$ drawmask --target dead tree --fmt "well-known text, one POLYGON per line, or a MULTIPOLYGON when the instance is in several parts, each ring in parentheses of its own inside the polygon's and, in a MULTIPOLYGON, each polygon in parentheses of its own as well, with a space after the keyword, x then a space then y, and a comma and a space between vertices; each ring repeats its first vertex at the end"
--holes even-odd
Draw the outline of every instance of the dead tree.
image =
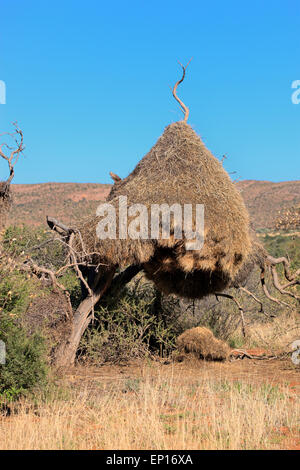
POLYGON ((9 175, 7 179, 3 181, 0 181, 0 231, 4 229, 6 225, 8 214, 10 210, 12 201, 10 186, 14 176, 14 172, 15 166, 18 161, 20 154, 24 151, 23 138, 23 134, 17 123, 13 123, 15 129, 13 133, 9 133, 1 134, 0 137, 2 140, 5 137, 9 138, 13 141, 12 145, 8 145, 8 143, 4 142, 0 144, 0 157, 6 161, 8 165, 9 175))

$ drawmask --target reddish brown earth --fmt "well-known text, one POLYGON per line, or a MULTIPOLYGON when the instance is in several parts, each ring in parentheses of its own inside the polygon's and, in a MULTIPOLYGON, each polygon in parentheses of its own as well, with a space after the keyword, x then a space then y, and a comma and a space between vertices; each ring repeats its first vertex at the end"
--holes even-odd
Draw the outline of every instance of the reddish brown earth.
POLYGON ((23 185, 12 185, 12 190, 14 201, 14 205, 10 215, 10 224, 20 224, 24 223, 36 226, 45 224, 47 215, 54 217, 68 224, 72 224, 82 217, 87 216, 95 211, 100 202, 105 200, 110 190, 111 185, 105 184, 88 184, 66 183, 47 183, 43 184, 23 185))
MULTIPOLYGON (((73 223, 81 217, 94 213, 99 203, 105 199, 109 192, 111 186, 106 184, 52 183, 31 185, 11 185, 14 197, 14 208, 11 214, 10 222, 16 224, 25 223, 35 225, 45 224, 46 215, 54 216, 68 224, 73 223)), ((247 180, 236 183, 241 192, 249 211, 252 223, 253 229, 272 229, 278 216, 278 212, 283 209, 300 204, 300 181, 292 181, 277 183, 262 181, 247 180)))
MULTIPOLYGON (((192 382, 204 376, 209 380, 217 380, 232 382, 240 382, 251 384, 255 387, 267 384, 285 393, 288 387, 288 399, 293 402, 299 397, 300 389, 300 368, 294 365, 289 359, 281 360, 252 360, 245 357, 243 360, 237 359, 232 361, 218 362, 190 360, 179 363, 161 360, 152 364, 149 370, 149 364, 142 361, 125 365, 105 365, 101 367, 77 366, 69 369, 64 377, 76 388, 87 387, 97 387, 97 381, 107 385, 122 384, 127 380, 143 379, 145 375, 170 379, 176 384, 185 384, 188 380, 192 382)), ((292 429, 285 426, 274 428, 274 439, 278 439, 278 449, 291 450, 300 450, 300 438, 299 429, 292 429)), ((254 349, 246 351, 260 355, 268 352, 263 350, 254 349)))
MULTIPOLYGON (((300 368, 294 365, 290 359, 281 360, 277 359, 271 360, 253 360, 245 358, 243 360, 237 359, 232 361, 218 362, 192 359, 181 362, 174 362, 162 359, 151 363, 151 374, 166 377, 173 377, 176 382, 186 381, 188 376, 193 380, 204 373, 210 378, 216 378, 233 381, 239 380, 257 384, 268 383, 272 385, 288 385, 292 393, 300 393, 300 368)), ((71 382, 76 384, 87 381, 92 382, 101 378, 102 381, 113 382, 131 378, 141 378, 146 372, 149 376, 149 363, 138 360, 136 362, 120 365, 109 364, 98 367, 86 366, 78 365, 65 371, 71 382)))
POLYGON ((267 228, 272 229, 278 216, 279 211, 294 206, 300 206, 300 181, 291 181, 276 183, 265 181, 245 180, 237 183, 250 214, 254 229, 258 229, 267 228))

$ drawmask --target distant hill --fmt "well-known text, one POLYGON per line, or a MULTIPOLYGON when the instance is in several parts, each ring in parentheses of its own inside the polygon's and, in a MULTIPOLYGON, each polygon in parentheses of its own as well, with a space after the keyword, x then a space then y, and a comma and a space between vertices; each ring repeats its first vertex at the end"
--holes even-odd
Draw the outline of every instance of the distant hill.
MULTIPOLYGON (((31 185, 11 185, 14 198, 14 205, 9 222, 16 224, 24 223, 35 225, 45 224, 46 215, 53 216, 67 224, 71 224, 79 219, 95 212, 99 203, 105 199, 109 192, 111 185, 107 184, 56 183, 47 183, 31 185)), ((272 229, 278 216, 278 211, 296 205, 300 206, 300 181, 292 181, 277 183, 265 181, 246 180, 236 183, 244 199, 250 214, 252 227, 256 230, 261 229, 272 229)))
POLYGON ((246 180, 237 183, 250 214, 251 222, 252 227, 256 230, 265 228, 272 229, 278 216, 279 211, 294 206, 300 206, 300 181, 292 181, 275 183, 267 181, 246 180))
POLYGON ((100 202, 105 200, 110 190, 111 185, 107 184, 52 183, 44 183, 46 184, 20 185, 12 185, 12 190, 14 201, 14 205, 10 215, 10 223, 17 224, 23 223, 37 226, 45 223, 47 215, 52 216, 68 224, 72 224, 79 219, 95 212, 100 202))

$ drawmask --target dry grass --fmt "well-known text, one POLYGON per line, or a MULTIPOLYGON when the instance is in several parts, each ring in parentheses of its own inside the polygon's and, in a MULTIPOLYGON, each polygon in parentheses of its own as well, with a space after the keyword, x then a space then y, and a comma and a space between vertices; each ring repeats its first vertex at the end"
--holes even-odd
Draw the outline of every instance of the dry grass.
POLYGON ((127 377, 121 374, 114 376, 94 378, 90 382, 86 376, 80 383, 77 376, 69 378, 74 382, 63 392, 52 392, 52 396, 43 401, 37 399, 35 404, 24 400, 20 405, 17 414, 0 418, 1 449, 157 449, 267 449, 286 448, 299 444, 299 398, 284 384, 273 385, 262 382, 253 383, 245 379, 234 381, 217 375, 213 377, 206 369, 190 374, 177 374, 172 365, 167 376, 159 373, 153 374, 152 366, 145 366, 138 377, 127 377))
POLYGON ((203 358, 207 360, 224 360, 229 356, 230 349, 226 343, 214 337, 213 333, 208 329, 204 327, 195 327, 187 330, 183 333, 177 338, 177 345, 178 351, 184 354, 191 354, 196 356, 197 358, 201 359, 203 358))
POLYGON ((295 311, 291 312, 286 312, 275 318, 265 323, 255 323, 248 327, 248 336, 246 341, 246 345, 250 346, 254 344, 256 346, 266 348, 277 353, 290 350, 290 346, 292 342, 300 338, 300 324, 299 311, 295 311))

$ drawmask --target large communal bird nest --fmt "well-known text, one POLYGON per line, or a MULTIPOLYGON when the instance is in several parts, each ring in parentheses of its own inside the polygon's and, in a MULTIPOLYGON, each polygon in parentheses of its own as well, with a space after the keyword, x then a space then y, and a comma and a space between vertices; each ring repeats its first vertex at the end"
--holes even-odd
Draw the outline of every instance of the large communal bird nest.
MULTIPOLYGON (((241 196, 220 162, 214 157, 194 130, 184 120, 167 126, 164 132, 157 142, 138 164, 131 174, 123 180, 115 178, 116 182, 106 200, 115 207, 117 220, 116 227, 116 239, 99 239, 96 234, 96 227, 103 218, 98 216, 86 221, 78 227, 80 234, 76 236, 76 249, 82 260, 90 253, 89 262, 95 265, 122 267, 130 265, 142 265, 148 278, 154 282, 161 291, 189 298, 199 298, 223 289, 230 285, 249 254, 251 243, 249 237, 248 214, 241 196), (204 244, 202 249, 189 250, 187 246, 188 241, 184 233, 181 239, 176 238, 175 227, 171 220, 170 236, 165 239, 137 238, 120 239, 119 226, 119 196, 127 196, 127 205, 140 204, 146 206, 150 221, 151 208, 156 204, 179 205, 183 208, 188 203, 195 209, 196 204, 202 204, 204 208, 204 244)), ((197 229, 194 209, 193 214, 193 230, 197 229)), ((130 216, 128 224, 134 218, 130 216)))

